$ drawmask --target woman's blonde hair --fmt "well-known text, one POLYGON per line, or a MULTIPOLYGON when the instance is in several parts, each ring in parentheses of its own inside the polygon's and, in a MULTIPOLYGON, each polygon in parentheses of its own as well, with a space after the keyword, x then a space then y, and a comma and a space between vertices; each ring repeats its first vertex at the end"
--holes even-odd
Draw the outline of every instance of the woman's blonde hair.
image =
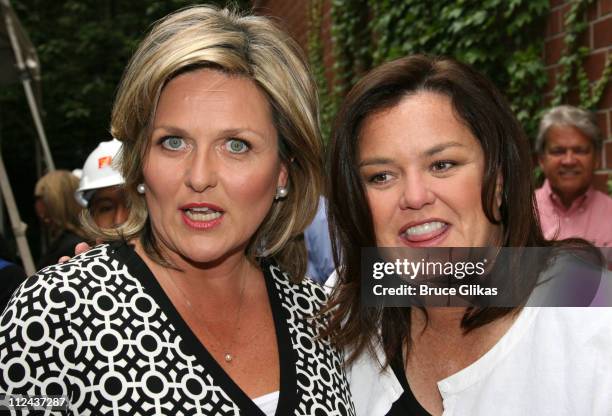
POLYGON ((143 162, 148 151, 151 128, 160 94, 167 82, 176 76, 192 70, 208 68, 251 79, 265 94, 272 108, 273 122, 278 132, 280 157, 289 169, 288 197, 274 203, 270 211, 248 245, 247 254, 251 259, 257 256, 273 256, 297 281, 304 275, 306 267, 306 254, 302 233, 314 216, 321 188, 322 146, 318 125, 318 110, 315 86, 298 45, 266 18, 257 16, 242 16, 233 11, 207 6, 197 6, 180 10, 167 16, 155 24, 130 61, 121 81, 112 113, 111 134, 123 142, 121 165, 131 209, 127 222, 115 231, 103 230, 104 237, 140 238, 147 253, 161 263, 165 262, 152 235, 144 199, 136 190, 137 185, 143 182, 143 162))
POLYGON ((46 212, 45 224, 51 241, 55 239, 64 231, 69 231, 83 238, 85 233, 81 230, 79 223, 79 215, 82 209, 76 200, 74 195, 79 185, 79 179, 69 171, 65 170, 56 170, 48 173, 39 179, 35 186, 34 194, 36 198, 40 198, 45 206, 46 212))

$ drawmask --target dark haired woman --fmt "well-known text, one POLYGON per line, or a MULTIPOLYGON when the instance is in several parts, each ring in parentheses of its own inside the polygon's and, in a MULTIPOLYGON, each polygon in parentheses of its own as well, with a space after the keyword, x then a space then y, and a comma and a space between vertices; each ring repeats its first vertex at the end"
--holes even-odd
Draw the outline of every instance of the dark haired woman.
POLYGON ((403 414, 466 415, 544 415, 612 415, 612 310, 608 308, 577 309, 573 308, 365 308, 360 306, 361 290, 360 273, 361 247, 509 247, 548 246, 540 231, 534 206, 528 141, 504 99, 490 82, 468 66, 452 60, 413 56, 381 65, 358 83, 349 94, 338 117, 330 150, 331 182, 329 208, 332 237, 340 246, 338 285, 329 308, 337 311, 330 328, 338 343, 347 349, 350 381, 358 414, 371 416, 403 414))

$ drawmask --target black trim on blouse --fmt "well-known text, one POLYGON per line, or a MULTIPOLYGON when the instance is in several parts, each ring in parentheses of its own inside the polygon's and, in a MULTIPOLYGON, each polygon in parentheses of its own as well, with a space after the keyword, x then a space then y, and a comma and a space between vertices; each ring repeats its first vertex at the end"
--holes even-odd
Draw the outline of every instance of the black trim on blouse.
POLYGON ((432 416, 428 411, 423 408, 414 395, 407 380, 405 372, 405 366, 401 355, 396 359, 392 360, 390 366, 404 391, 400 396, 393 404, 386 416, 404 416, 408 415, 413 416, 432 416))
MULTIPOLYGON (((216 385, 220 386, 223 390, 245 414, 264 416, 263 412, 231 378, 217 362, 188 326, 178 312, 149 268, 135 251, 132 245, 122 244, 111 248, 123 262, 124 261, 131 275, 139 278, 143 284, 154 298, 176 328, 183 336, 184 350, 196 356, 215 380, 216 385)), ((275 414, 279 416, 293 414, 297 401, 296 393, 297 387, 295 363, 297 358, 293 349, 290 335, 283 309, 270 272, 270 264, 266 261, 262 261, 262 268, 272 312, 278 346, 280 373, 279 400, 275 414)))

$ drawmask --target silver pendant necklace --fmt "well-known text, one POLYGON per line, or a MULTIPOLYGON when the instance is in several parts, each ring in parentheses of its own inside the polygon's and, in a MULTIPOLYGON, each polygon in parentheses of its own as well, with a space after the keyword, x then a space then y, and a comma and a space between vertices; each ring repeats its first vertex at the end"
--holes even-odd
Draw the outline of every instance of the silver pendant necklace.
POLYGON ((170 272, 167 268, 164 268, 168 278, 173 287, 180 293, 186 305, 190 311, 198 317, 202 325, 206 331, 216 342, 220 346, 222 351, 224 351, 223 357, 225 362, 229 364, 236 358, 235 354, 231 352, 235 346, 237 334, 239 330, 239 322, 244 299, 245 283, 245 277, 243 273, 239 298, 239 303, 234 324, 234 329, 232 339, 230 345, 226 348, 225 346, 214 333, 205 326, 205 322, 198 310, 190 301, 183 290, 175 283, 170 272))

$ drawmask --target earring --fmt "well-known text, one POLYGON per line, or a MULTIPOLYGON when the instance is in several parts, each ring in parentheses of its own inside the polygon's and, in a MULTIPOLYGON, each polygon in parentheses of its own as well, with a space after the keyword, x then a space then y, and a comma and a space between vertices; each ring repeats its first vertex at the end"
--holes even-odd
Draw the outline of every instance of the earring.
POLYGON ((137 185, 136 189, 139 194, 144 194, 146 190, 145 185, 144 183, 141 183, 137 185))
POLYGON ((287 187, 277 187, 276 195, 275 196, 275 200, 278 200, 283 199, 288 196, 288 191, 287 187))

